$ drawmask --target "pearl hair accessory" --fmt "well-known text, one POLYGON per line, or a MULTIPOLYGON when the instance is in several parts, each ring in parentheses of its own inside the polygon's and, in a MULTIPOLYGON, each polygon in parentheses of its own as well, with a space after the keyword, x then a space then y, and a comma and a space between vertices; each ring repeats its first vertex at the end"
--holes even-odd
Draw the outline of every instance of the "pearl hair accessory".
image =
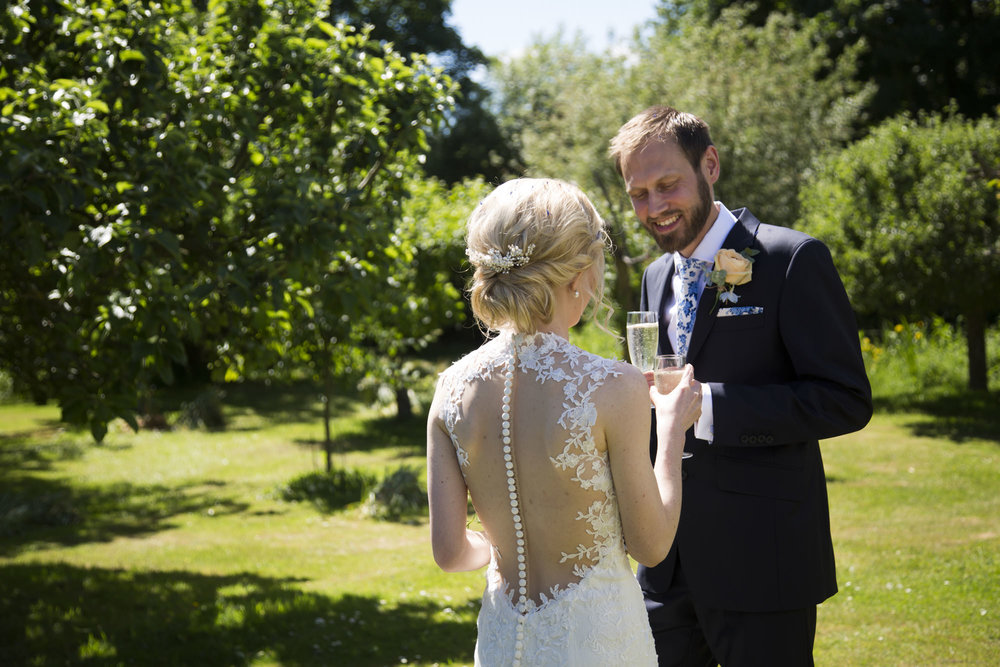
POLYGON ((475 265, 497 273, 509 273, 510 269, 524 266, 529 262, 531 254, 535 248, 535 244, 529 244, 523 251, 518 244, 510 244, 507 248, 507 254, 501 254, 497 248, 492 248, 486 253, 479 252, 467 248, 466 253, 471 262, 475 265))

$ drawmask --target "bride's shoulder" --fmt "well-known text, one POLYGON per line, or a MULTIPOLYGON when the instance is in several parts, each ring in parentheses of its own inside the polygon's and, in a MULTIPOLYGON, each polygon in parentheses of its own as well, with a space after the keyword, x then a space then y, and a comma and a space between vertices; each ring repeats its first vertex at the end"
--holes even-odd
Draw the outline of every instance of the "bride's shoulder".
POLYGON ((603 376, 605 385, 620 386, 624 385, 645 383, 645 378, 642 372, 635 366, 619 359, 606 357, 578 348, 578 352, 586 361, 586 365, 595 372, 603 376))
POLYGON ((486 341, 478 347, 466 353, 455 361, 440 374, 444 377, 466 379, 469 374, 479 375, 487 368, 491 368, 499 363, 499 359, 502 349, 498 339, 494 338, 486 341))
POLYGON ((641 377, 642 373, 634 366, 620 359, 615 358, 605 357, 574 345, 572 347, 575 353, 586 359, 591 366, 602 366, 614 371, 616 375, 628 374, 632 371, 638 372, 641 377))
POLYGON ((630 363, 617 359, 608 358, 589 352, 580 350, 582 354, 588 359, 589 366, 603 376, 603 384, 619 390, 631 387, 631 389, 648 387, 645 377, 639 369, 630 363))

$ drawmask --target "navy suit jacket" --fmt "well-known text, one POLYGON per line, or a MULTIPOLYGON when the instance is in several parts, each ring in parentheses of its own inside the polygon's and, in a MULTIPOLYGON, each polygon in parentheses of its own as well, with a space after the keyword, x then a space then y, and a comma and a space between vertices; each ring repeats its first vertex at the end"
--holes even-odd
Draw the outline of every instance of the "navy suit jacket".
MULTIPOLYGON (((695 439, 690 428, 685 448, 695 456, 684 461, 683 498, 678 533, 667 559, 652 569, 640 566, 638 575, 655 629, 657 597, 669 587, 678 557, 694 600, 709 607, 743 611, 773 611, 802 608, 817 604, 837 592, 825 474, 818 441, 864 428, 872 414, 871 389, 862 360, 855 317, 827 247, 817 240, 793 229, 761 224, 747 209, 737 209, 737 222, 722 247, 740 251, 748 247, 757 249, 750 282, 735 288, 738 303, 716 302, 715 288, 707 287, 700 300, 687 359, 694 367, 696 380, 710 384, 714 417, 714 443, 695 439), (755 314, 719 317, 721 308, 757 307, 755 314)), ((655 260, 644 272, 640 308, 659 312, 661 353, 672 352, 666 332, 673 263, 670 253, 655 260)))

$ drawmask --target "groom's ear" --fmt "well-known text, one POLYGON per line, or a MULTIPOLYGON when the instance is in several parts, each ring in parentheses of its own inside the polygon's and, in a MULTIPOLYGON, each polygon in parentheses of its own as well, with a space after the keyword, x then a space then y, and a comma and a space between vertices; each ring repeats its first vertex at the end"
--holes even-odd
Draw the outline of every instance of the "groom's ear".
POLYGON ((720 162, 718 153, 714 145, 709 145, 702 156, 700 167, 703 176, 707 182, 714 185, 717 181, 720 175, 720 162))

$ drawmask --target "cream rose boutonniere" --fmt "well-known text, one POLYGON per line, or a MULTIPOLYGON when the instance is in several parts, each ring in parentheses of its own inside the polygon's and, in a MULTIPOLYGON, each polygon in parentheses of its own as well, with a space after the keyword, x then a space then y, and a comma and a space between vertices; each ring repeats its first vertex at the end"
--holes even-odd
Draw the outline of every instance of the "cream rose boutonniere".
POLYGON ((752 266, 755 257, 760 251, 748 247, 738 253, 734 250, 725 248, 718 251, 715 256, 714 270, 709 274, 709 283, 717 289, 716 299, 713 310, 720 300, 726 303, 736 303, 740 297, 735 294, 735 287, 750 282, 752 275, 752 266))

